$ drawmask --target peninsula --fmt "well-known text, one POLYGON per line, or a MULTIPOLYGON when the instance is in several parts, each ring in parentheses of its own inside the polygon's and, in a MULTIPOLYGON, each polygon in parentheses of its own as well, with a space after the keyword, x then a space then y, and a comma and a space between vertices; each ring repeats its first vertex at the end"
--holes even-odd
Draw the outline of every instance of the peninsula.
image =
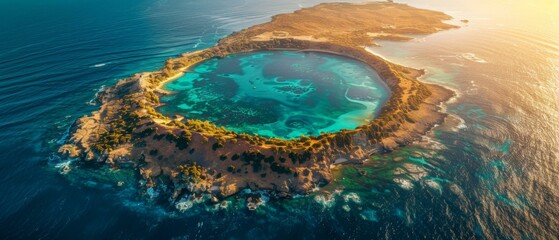
POLYGON ((441 12, 419 9, 407 5, 386 2, 354 3, 327 3, 272 17, 272 21, 237 32, 220 40, 216 46, 182 55, 167 61, 161 70, 135 74, 98 93, 100 109, 77 120, 70 129, 70 140, 59 149, 60 154, 86 162, 97 162, 110 165, 115 168, 132 166, 145 181, 144 190, 163 186, 174 200, 198 194, 211 194, 214 199, 228 197, 246 188, 269 191, 279 197, 288 197, 294 194, 304 194, 331 181, 331 166, 342 163, 360 163, 368 159, 372 154, 390 151, 414 141, 444 119, 445 114, 440 112, 440 104, 448 100, 455 93, 440 86, 423 83, 417 80, 423 71, 397 65, 368 52, 365 47, 376 45, 375 40, 388 40, 403 41, 413 39, 412 35, 429 34, 456 27, 443 22, 452 18, 441 12), (161 87, 167 82, 175 80, 189 70, 191 66, 212 58, 222 58, 231 54, 274 50, 307 51, 326 52, 345 56, 364 62, 375 70, 390 89, 390 97, 377 117, 356 129, 286 140, 239 133, 199 120, 164 116, 157 110, 161 106, 160 97, 168 94, 161 87))

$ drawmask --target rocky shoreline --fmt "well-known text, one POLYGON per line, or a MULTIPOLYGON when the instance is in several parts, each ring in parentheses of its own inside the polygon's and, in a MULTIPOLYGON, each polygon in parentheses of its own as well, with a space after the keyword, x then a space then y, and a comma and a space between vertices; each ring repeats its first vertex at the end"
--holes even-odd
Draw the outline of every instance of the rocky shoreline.
MULTIPOLYGON (((71 128, 71 138, 59 150, 61 155, 86 161, 96 161, 116 167, 134 167, 145 181, 144 191, 164 186, 168 191, 172 200, 177 200, 186 195, 199 194, 211 194, 213 199, 231 196, 246 188, 254 190, 267 190, 277 197, 287 197, 296 194, 307 194, 332 179, 330 169, 333 164, 362 162, 374 153, 391 151, 408 144, 422 136, 435 125, 442 122, 446 115, 440 112, 440 105, 455 95, 452 91, 437 85, 421 83, 417 79, 424 72, 391 63, 366 51, 365 46, 374 44, 375 37, 386 39, 391 36, 401 40, 405 34, 427 34, 455 27, 442 22, 451 18, 442 13, 414 8, 403 4, 383 3, 343 4, 322 4, 292 13, 275 16, 271 22, 252 27, 224 38, 214 47, 186 54, 174 59, 170 59, 160 71, 136 74, 99 93, 100 109, 77 120, 71 128), (160 106, 159 97, 167 93, 160 88, 165 83, 179 77, 193 65, 212 58, 219 58, 232 54, 267 50, 322 51, 343 55, 366 63, 376 71, 391 90, 391 96, 378 117, 370 122, 355 129, 290 140, 267 138, 236 133, 210 123, 181 117, 170 118, 162 115, 156 110, 160 106), (382 19, 386 14, 407 17, 382 19), (313 17, 318 15, 330 21, 322 21, 313 17), (348 18, 345 12, 350 12, 352 17, 348 18)), ((255 196, 250 202, 256 205, 257 201, 255 196)))

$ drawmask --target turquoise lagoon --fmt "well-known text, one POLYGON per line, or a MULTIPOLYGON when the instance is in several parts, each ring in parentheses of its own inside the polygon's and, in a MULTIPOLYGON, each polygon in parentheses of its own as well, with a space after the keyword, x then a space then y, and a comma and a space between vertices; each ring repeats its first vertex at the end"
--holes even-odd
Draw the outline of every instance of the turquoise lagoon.
POLYGON ((181 115, 187 118, 205 120, 234 131, 270 137, 289 139, 305 135, 318 135, 322 132, 336 132, 343 129, 353 129, 372 120, 377 114, 389 96, 389 90, 376 72, 364 63, 345 57, 330 54, 314 52, 271 51, 231 55, 224 58, 216 58, 205 61, 193 67, 182 77, 163 87, 173 93, 161 99, 165 102, 160 111, 167 116, 181 115))

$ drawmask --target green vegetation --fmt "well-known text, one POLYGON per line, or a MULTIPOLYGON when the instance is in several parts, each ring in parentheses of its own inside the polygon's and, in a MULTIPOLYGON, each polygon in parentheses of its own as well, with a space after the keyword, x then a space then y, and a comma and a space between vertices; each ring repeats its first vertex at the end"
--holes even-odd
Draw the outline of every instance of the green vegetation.
POLYGON ((264 158, 264 162, 269 163, 271 163, 275 161, 275 160, 274 156, 271 156, 264 158))
POLYGON ((281 174, 287 174, 292 173, 291 169, 286 167, 282 166, 279 164, 275 162, 271 164, 270 169, 274 172, 281 174))
POLYGON ((203 174, 203 168, 195 163, 180 165, 178 168, 180 175, 180 180, 184 182, 197 183, 206 178, 203 174))
POLYGON ((147 128, 142 131, 138 133, 134 134, 134 137, 139 138, 143 138, 147 137, 151 135, 157 131, 157 128, 155 127, 149 127, 151 128, 147 128))
POLYGON ((177 148, 178 148, 181 150, 183 150, 187 148, 189 143, 190 143, 192 134, 188 131, 182 131, 178 136, 173 133, 174 132, 168 131, 164 138, 170 142, 175 142, 177 148))
POLYGON ((144 94, 145 96, 147 101, 153 104, 159 104, 159 99, 156 94, 152 91, 145 91, 144 94))
POLYGON ((212 145, 212 150, 214 150, 214 151, 220 148, 223 148, 223 144, 219 143, 221 142, 217 142, 212 145))
POLYGON ((306 150, 301 154, 294 152, 289 153, 289 156, 293 164, 297 164, 297 161, 299 164, 303 164, 309 160, 310 160, 311 156, 311 152, 307 150, 306 150))
POLYGON ((262 167, 262 160, 264 160, 265 156, 258 151, 246 151, 241 154, 241 158, 247 165, 251 165, 253 168, 253 172, 257 172, 261 171, 262 167))
POLYGON ((150 149, 149 155, 152 156, 156 156, 158 154, 158 150, 156 149, 152 149, 151 151, 150 149))
POLYGON ((113 118, 108 124, 108 130, 100 134, 99 138, 95 143, 92 148, 99 153, 108 152, 112 151, 117 145, 131 142, 133 139, 132 133, 136 128, 141 119, 139 115, 135 112, 131 111, 132 108, 138 104, 130 100, 132 96, 126 95, 123 99, 124 104, 122 106, 117 117, 113 118))

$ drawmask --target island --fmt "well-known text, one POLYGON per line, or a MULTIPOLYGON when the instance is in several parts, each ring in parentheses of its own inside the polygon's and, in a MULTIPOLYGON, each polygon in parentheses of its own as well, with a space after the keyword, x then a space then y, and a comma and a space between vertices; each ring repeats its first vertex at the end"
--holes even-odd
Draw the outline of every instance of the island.
POLYGON ((369 2, 365 3, 329 3, 274 16, 270 22, 254 26, 221 39, 214 47, 187 53, 165 62, 165 66, 158 71, 137 73, 96 94, 101 107, 90 115, 77 119, 70 129, 70 139, 58 150, 61 155, 88 163, 107 164, 115 168, 132 168, 138 171, 145 192, 158 188, 174 201, 187 196, 206 194, 216 201, 233 195, 244 189, 264 190, 279 198, 309 193, 332 180, 331 169, 337 164, 358 164, 369 159, 371 155, 389 152, 414 142, 447 116, 441 110, 441 105, 453 96, 453 92, 443 87, 418 81, 424 71, 398 65, 371 53, 366 48, 377 44, 376 40, 408 41, 417 35, 424 35, 457 27, 443 22, 452 18, 443 13, 390 2, 369 2), (163 85, 180 77, 194 65, 213 58, 223 58, 232 54, 274 50, 308 52, 323 52, 345 56, 363 62, 375 70, 390 89, 390 96, 377 117, 354 129, 290 139, 271 138, 235 132, 208 122, 181 116, 169 117, 158 111, 161 106, 160 98, 169 93, 162 89, 163 85))

